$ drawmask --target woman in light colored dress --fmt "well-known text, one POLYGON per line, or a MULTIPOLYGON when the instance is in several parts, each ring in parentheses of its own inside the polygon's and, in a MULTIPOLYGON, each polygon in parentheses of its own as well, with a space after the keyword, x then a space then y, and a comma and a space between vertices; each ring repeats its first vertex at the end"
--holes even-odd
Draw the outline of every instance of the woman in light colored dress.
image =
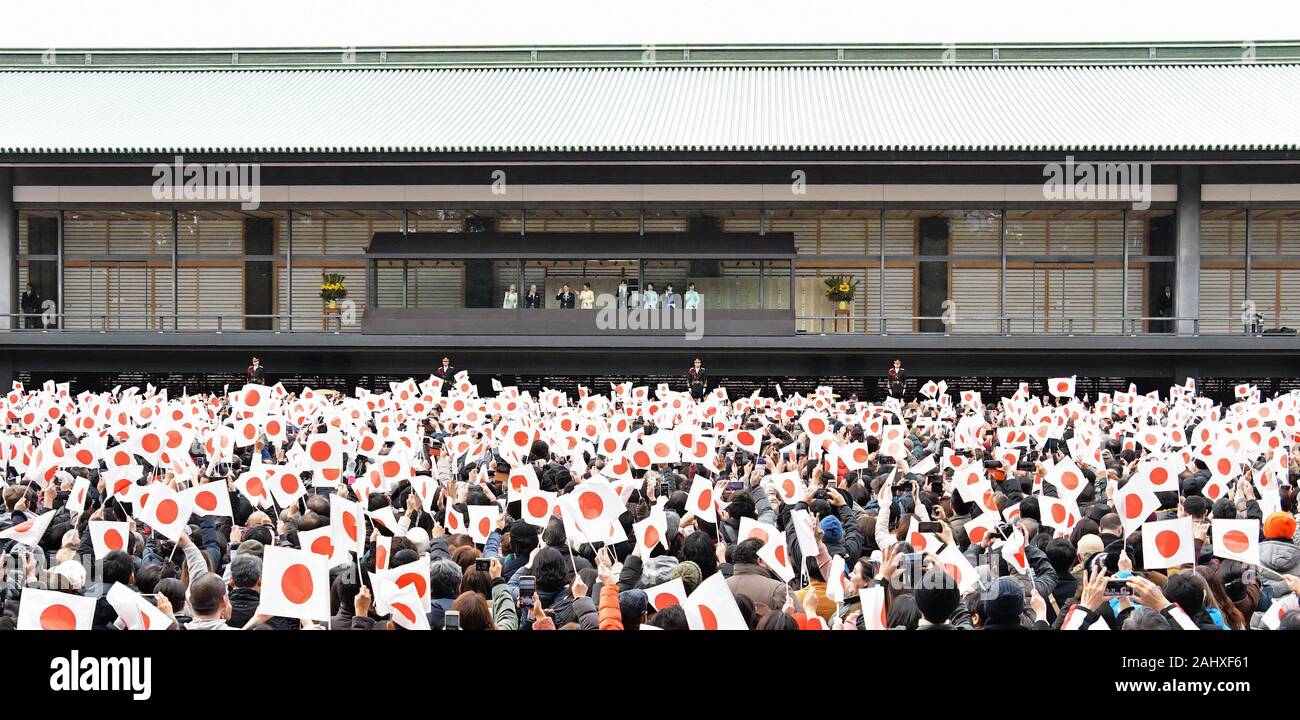
POLYGON ((645 291, 643 295, 643 309, 657 309, 659 302, 659 294, 655 291, 653 283, 648 283, 645 291))
POLYGON ((684 305, 685 309, 699 309, 701 300, 699 293, 696 291, 694 283, 690 283, 686 292, 684 295, 684 305))
POLYGON ((502 307, 504 309, 517 309, 518 305, 518 296, 515 284, 511 284, 505 294, 502 307))
POLYGON ((591 287, 590 283, 584 283, 583 288, 578 295, 579 305, 580 309, 594 309, 595 294, 591 287))

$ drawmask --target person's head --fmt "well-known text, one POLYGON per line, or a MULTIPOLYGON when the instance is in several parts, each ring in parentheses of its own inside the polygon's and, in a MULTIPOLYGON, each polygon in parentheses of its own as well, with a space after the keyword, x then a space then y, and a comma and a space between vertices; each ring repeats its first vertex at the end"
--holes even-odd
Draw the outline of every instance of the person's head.
POLYGON ((255 356, 250 359, 252 364, 255 367, 260 365, 260 359, 255 356))
POLYGON ((673 290, 673 285, 670 283, 666 285, 666 292, 671 293, 673 290))
POLYGON ((454 598, 458 595, 462 574, 460 566, 448 558, 442 558, 430 563, 430 596, 434 599, 447 599, 454 598))
POLYGON ((1190 516, 1196 520, 1200 520, 1205 518, 1210 509, 1210 503, 1208 499, 1200 495, 1192 495, 1184 498, 1182 503, 1184 511, 1190 516))
POLYGON ((33 290, 33 286, 32 283, 28 282, 25 286, 26 291, 30 294, 33 290))
POLYGON ((460 629, 465 630, 495 630, 496 626, 493 621, 491 612, 486 599, 477 592, 469 591, 460 594, 453 603, 451 609, 460 614, 460 629))
POLYGON ((796 619, 791 615, 783 611, 778 610, 767 613, 759 620, 755 628, 757 630, 769 630, 788 631, 799 630, 799 625, 796 619))
POLYGON ((1049 542, 1044 550, 1048 560, 1059 577, 1069 573, 1075 563, 1077 551, 1074 545, 1062 538, 1055 538, 1049 542))
POLYGON ((753 538, 749 538, 737 544, 733 552, 732 561, 734 565, 757 565, 759 561, 759 552, 764 545, 763 541, 753 538))
POLYGON ((551 593, 558 592, 566 586, 568 578, 568 564, 560 551, 553 547, 548 546, 540 551, 534 559, 531 568, 531 573, 536 577, 537 591, 551 593))
POLYGON ((695 532, 688 536, 683 544, 682 551, 682 559, 694 562, 700 569, 702 579, 707 579, 717 570, 717 560, 714 540, 705 532, 695 532))
POLYGON ((1205 589, 1192 572, 1179 572, 1169 577, 1163 591, 1168 600, 1180 606, 1189 616, 1194 616, 1202 611, 1205 606, 1205 589))
POLYGON ((638 629, 640 625, 645 622, 647 612, 652 609, 649 605, 648 596, 644 590, 636 589, 631 589, 619 593, 619 607, 624 629, 631 630, 638 629))
POLYGON ((530 284, 529 291, 531 293, 536 293, 538 289, 536 284, 530 284))
POLYGON ((568 293, 570 291, 570 287, 567 283, 562 285, 562 289, 561 287, 562 292, 568 293))
POLYGON ((583 285, 584 290, 590 290, 591 286, 589 282, 585 282, 583 285))
POLYGON ((694 291, 696 287, 695 283, 689 283, 688 286, 688 291, 694 291))
POLYGON ((186 596, 185 589, 180 580, 174 577, 166 577, 159 580, 154 589, 155 593, 162 595, 168 598, 175 612, 180 613, 185 605, 186 596))
POLYGON ((896 368, 900 368, 901 366, 901 359, 895 359, 893 362, 893 367, 896 368))
POLYGON ((450 361, 449 357, 443 357, 442 360, 442 364, 444 367, 449 366, 450 362, 450 361))
POLYGON ((672 605, 655 613, 648 624, 663 630, 689 630, 689 626, 684 609, 679 605, 672 605))
POLYGON ((698 357, 696 357, 693 362, 693 367, 698 368, 702 367, 702 360, 698 357))
POLYGON ((916 608, 926 621, 933 624, 945 624, 961 602, 961 595, 955 580, 945 572, 937 568, 931 568, 922 575, 921 581, 913 593, 916 608))
POLYGON ((516 292, 516 285, 514 284, 510 284, 508 288, 508 291, 514 293, 512 292, 516 292))
POLYGON ((1121 518, 1117 513, 1110 512, 1101 517, 1099 523, 1100 533, 1121 536, 1123 535, 1123 528, 1121 518))
POLYGON ((1013 578, 1004 576, 996 579, 985 592, 982 598, 980 614, 984 624, 995 623, 1003 624, 1018 623, 1024 608, 1024 590, 1019 582, 1013 578))
POLYGON ((1121 630, 1169 630, 1170 626, 1167 619, 1160 613, 1148 607, 1137 607, 1127 616, 1122 626, 1121 630))
POLYGON ((133 585, 134 562, 131 556, 120 550, 108 552, 101 560, 101 572, 104 584, 110 586, 115 583, 121 583, 128 586, 133 585))
POLYGON ((207 573, 190 583, 189 591, 189 602, 196 618, 201 619, 213 619, 220 618, 228 605, 228 599, 225 585, 220 576, 214 573, 207 573))
POLYGON ((255 555, 249 554, 241 554, 234 558, 230 565, 231 583, 235 589, 255 589, 259 587, 262 574, 262 559, 255 555))
POLYGON ((655 287, 653 283, 647 283, 647 290, 653 291, 655 287))

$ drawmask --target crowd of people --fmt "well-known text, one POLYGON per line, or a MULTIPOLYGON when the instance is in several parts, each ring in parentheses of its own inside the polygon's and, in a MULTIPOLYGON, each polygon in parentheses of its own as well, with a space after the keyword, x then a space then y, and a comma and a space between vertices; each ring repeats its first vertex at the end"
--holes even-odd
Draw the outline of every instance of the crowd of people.
POLYGON ((1190 381, 1163 394, 1128 392, 1076 398, 1073 378, 1050 378, 1042 396, 1023 385, 1011 396, 994 399, 927 381, 915 398, 865 402, 823 386, 810 395, 728 397, 725 386, 693 392, 631 385, 530 394, 494 381, 490 397, 444 360, 444 375, 346 394, 253 384, 223 393, 179 396, 151 387, 74 394, 66 385, 15 386, 4 399, 0 454, 5 470, 0 535, 4 574, 0 629, 654 630, 721 629, 780 630, 1231 630, 1300 628, 1300 539, 1296 529, 1295 482, 1300 461, 1290 453, 1300 427, 1300 394, 1265 398, 1246 385, 1229 406, 1199 395, 1190 381))

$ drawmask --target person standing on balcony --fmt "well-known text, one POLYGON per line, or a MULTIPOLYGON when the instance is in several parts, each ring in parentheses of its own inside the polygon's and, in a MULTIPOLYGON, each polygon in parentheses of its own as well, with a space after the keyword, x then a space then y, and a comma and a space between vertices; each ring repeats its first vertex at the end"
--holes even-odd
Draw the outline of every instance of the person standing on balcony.
POLYGON ((677 301, 677 294, 675 293, 672 284, 667 284, 663 298, 664 307, 671 309, 676 307, 677 301))
POLYGON ((556 299, 561 309, 575 309, 575 304, 576 296, 568 285, 564 283, 560 292, 556 295, 556 299))
POLYGON ((628 298, 629 288, 625 279, 620 279, 620 280, 617 290, 617 307, 624 308, 628 307, 628 298))
POLYGON ((689 392, 694 400, 699 401, 703 399, 708 387, 708 377, 707 372, 703 366, 701 359, 697 357, 693 360, 693 365, 687 372, 689 392))
POLYGON ((688 288, 684 296, 684 306, 686 310, 699 309, 701 301, 700 294, 696 291, 696 287, 694 283, 689 283, 688 288))
POLYGON ((578 294, 579 308, 586 310, 594 309, 595 294, 591 287, 590 283, 584 283, 582 291, 578 294))
POLYGON ((20 301, 20 307, 23 313, 23 327, 27 329, 36 329, 40 327, 40 317, 42 301, 41 296, 33 288, 32 284, 29 282, 21 296, 20 301))
POLYGON ((525 297, 525 309, 537 309, 542 307, 542 297, 536 285, 532 283, 525 297))
POLYGON ((259 357, 252 357, 250 366, 247 367, 246 372, 247 383, 251 384, 266 385, 265 369, 260 363, 259 357))
POLYGON ((654 287, 653 283, 648 283, 644 295, 643 309, 658 309, 659 305, 659 296, 654 287))
POLYGON ((887 387, 889 396, 901 400, 904 398, 906 379, 907 375, 905 370, 902 366, 901 359, 894 359, 892 368, 889 368, 887 375, 887 387))
POLYGON ((451 382, 454 378, 456 371, 454 367, 450 365, 449 357, 443 357, 441 366, 436 369, 433 374, 442 380, 446 383, 451 382))
POLYGON ((515 285, 511 284, 504 296, 502 308, 505 309, 517 309, 518 305, 518 293, 515 285))

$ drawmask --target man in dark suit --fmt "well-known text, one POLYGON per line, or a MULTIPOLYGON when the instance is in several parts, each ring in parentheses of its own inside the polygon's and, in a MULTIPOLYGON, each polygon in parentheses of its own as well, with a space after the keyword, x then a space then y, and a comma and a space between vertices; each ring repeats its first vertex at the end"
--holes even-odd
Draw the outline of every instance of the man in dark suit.
POLYGON ((456 371, 451 365, 448 356, 441 359, 443 364, 434 371, 434 375, 446 382, 451 382, 454 378, 456 371))
POLYGON ((40 318, 42 299, 39 293, 35 292, 31 283, 27 283, 25 291, 21 294, 20 303, 21 310, 24 314, 23 323, 24 328, 29 329, 36 329, 40 327, 40 318))
POLYGON ((536 285, 534 284, 530 286, 525 298, 524 308, 531 309, 541 308, 543 304, 542 297, 536 285))
POLYGON ((246 370, 246 376, 248 384, 254 384, 265 385, 266 381, 265 370, 258 357, 252 357, 250 366, 246 370))
POLYGON ((561 309, 575 309, 576 296, 567 284, 562 286, 561 291, 555 296, 561 309))
POLYGON ((696 358, 693 363, 693 367, 688 370, 688 386, 691 396, 696 400, 702 400, 708 388, 708 376, 700 358, 696 358))
POLYGON ((907 375, 905 370, 902 366, 900 359, 895 359, 892 366, 887 373, 887 387, 889 396, 901 400, 904 398, 906 379, 907 375))

